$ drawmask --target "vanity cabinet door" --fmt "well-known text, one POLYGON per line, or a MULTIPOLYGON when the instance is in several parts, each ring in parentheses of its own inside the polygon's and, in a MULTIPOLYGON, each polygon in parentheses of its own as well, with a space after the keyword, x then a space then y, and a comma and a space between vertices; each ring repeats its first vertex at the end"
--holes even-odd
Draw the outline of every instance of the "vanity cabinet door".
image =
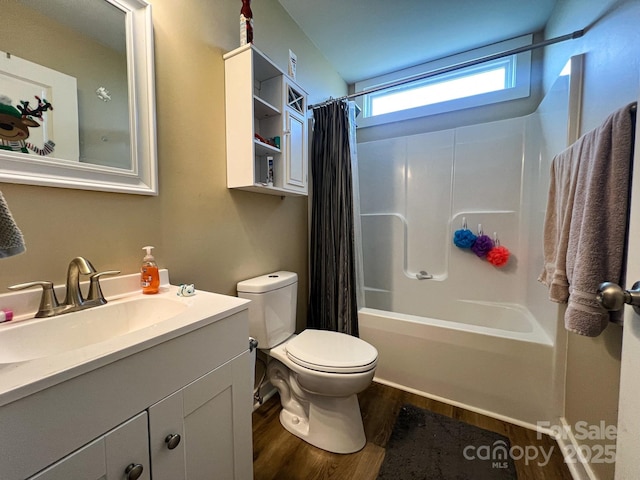
POLYGON ((196 380, 179 391, 149 408, 149 424, 151 459, 153 471, 153 480, 247 480, 253 478, 251 417, 252 409, 252 396, 250 356, 247 351, 196 380), (174 435, 180 435, 179 441, 174 435))
POLYGON ((122 480, 127 479, 150 480, 147 413, 143 412, 82 448, 71 454, 34 476, 29 480, 68 480, 72 479, 93 480, 122 480))

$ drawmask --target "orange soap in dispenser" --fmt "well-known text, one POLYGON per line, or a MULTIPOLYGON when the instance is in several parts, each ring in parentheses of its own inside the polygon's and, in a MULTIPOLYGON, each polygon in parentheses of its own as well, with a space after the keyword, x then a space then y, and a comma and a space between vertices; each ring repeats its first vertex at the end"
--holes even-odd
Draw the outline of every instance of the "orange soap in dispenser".
POLYGON ((153 256, 152 257, 151 250, 155 247, 151 246, 147 246, 142 248, 147 251, 145 256, 144 256, 141 268, 141 285, 143 294, 156 294, 159 290, 160 281, 158 267, 153 256))

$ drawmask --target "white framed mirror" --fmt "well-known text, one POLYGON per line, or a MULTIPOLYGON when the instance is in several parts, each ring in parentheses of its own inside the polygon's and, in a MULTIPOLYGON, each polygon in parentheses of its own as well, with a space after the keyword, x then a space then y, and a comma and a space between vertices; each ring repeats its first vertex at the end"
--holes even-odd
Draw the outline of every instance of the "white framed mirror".
POLYGON ((150 5, 144 0, 7 0, 3 5, 3 34, 0 40, 0 182, 152 195, 158 194, 155 118, 153 31, 150 5))

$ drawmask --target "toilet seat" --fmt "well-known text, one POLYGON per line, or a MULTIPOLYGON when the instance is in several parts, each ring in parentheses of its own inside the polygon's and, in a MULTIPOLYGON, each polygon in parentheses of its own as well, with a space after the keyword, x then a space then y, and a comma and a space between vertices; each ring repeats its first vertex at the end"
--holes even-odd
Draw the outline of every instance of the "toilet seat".
POLYGON ((293 362, 303 367, 322 372, 331 373, 355 373, 366 372, 376 367, 378 354, 376 348, 361 339, 342 333, 320 330, 307 329, 286 343, 286 349, 287 357, 293 362))

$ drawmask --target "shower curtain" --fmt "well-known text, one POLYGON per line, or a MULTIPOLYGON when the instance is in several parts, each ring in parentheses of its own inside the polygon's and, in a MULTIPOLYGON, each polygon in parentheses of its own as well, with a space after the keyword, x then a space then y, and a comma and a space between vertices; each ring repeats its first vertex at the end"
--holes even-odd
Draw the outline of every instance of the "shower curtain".
POLYGON ((308 326, 312 328, 335 331, 358 336, 357 307, 356 262, 354 239, 353 182, 350 143, 349 103, 342 101, 318 107, 313 112, 314 119, 311 155, 311 227, 310 262, 310 294, 308 326))

